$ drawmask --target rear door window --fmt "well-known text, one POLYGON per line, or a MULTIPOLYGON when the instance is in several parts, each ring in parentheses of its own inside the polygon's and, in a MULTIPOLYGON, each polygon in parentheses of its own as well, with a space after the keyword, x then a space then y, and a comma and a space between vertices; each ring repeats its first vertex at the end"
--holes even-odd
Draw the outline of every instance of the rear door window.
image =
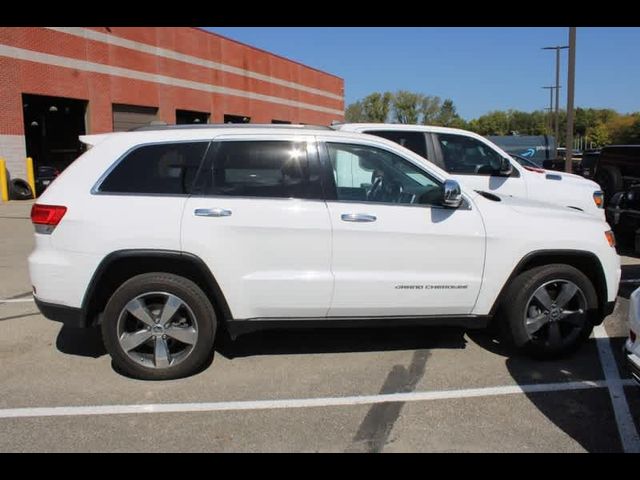
POLYGON ((423 132, 404 131, 392 130, 373 130, 371 131, 365 131, 364 133, 378 136, 395 142, 410 150, 426 159, 427 157, 427 151, 425 135, 423 132))

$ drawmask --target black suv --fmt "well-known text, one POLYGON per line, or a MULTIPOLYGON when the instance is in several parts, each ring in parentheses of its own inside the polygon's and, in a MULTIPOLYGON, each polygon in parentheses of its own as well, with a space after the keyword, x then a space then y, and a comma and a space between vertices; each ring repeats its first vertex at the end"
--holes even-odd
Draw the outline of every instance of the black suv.
POLYGON ((607 221, 615 230, 617 235, 623 238, 633 236, 636 251, 640 251, 640 145, 613 145, 603 147, 599 154, 593 156, 585 169, 585 175, 594 179, 602 188, 605 194, 605 204, 607 221))

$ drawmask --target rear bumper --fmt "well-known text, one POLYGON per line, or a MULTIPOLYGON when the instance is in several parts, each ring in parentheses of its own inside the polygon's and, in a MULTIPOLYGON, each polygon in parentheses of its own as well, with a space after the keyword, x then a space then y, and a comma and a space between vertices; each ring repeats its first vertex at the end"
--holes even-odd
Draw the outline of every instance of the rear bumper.
POLYGON ((86 327, 85 315, 80 308, 75 308, 62 305, 44 302, 35 297, 35 304, 43 315, 50 320, 63 323, 66 326, 76 328, 82 328, 86 327))

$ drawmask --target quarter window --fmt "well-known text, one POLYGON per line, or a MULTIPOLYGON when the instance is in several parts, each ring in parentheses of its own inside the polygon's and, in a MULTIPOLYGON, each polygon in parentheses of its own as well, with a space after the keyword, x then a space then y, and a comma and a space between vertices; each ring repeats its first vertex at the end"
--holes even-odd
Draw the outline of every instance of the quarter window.
POLYGON ((211 195, 259 197, 322 199, 322 191, 320 173, 315 158, 309 158, 306 143, 286 141, 225 141, 217 143, 212 150, 213 166, 209 183, 203 188, 211 195))
POLYGON ((337 193, 337 200, 342 201, 355 201, 404 204, 440 204, 442 195, 441 184, 406 159, 392 153, 372 146, 332 143, 328 143, 327 146, 333 170, 337 193))
POLYGON ((115 167, 99 187, 100 192, 111 193, 168 194, 189 194, 209 142, 191 142, 189 143, 170 143, 140 146, 126 155, 115 167))
POLYGON ((445 170, 451 173, 458 174, 491 175, 498 174, 502 160, 500 155, 487 145, 474 138, 461 135, 439 134, 438 138, 444 161, 445 170))

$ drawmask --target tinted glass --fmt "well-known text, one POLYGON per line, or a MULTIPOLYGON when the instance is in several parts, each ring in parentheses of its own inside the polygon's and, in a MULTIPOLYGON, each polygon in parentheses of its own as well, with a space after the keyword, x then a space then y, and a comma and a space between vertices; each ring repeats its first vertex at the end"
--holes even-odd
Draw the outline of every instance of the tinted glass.
POLYGON ((474 138, 461 135, 439 134, 438 137, 443 157, 445 169, 450 173, 459 174, 491 175, 499 173, 501 162, 501 156, 487 145, 474 138))
POLYGON ((332 143, 328 143, 327 146, 334 173, 338 200, 406 204, 440 204, 442 197, 441 184, 406 159, 385 150, 370 146, 332 143))
POLYGON ((203 188, 211 195, 288 198, 301 198, 322 199, 322 192, 320 174, 316 161, 308 157, 306 144, 287 141, 226 141, 217 143, 212 150, 213 162, 213 171, 208 185, 203 188))
POLYGON ((425 158, 427 158, 425 134, 422 132, 406 132, 390 130, 391 131, 368 131, 363 133, 372 134, 395 142, 425 158))
POLYGON ((171 143, 141 146, 132 151, 123 159, 117 165, 100 186, 100 192, 121 193, 186 194, 191 193, 191 187, 209 142, 194 142, 192 143, 171 143))

